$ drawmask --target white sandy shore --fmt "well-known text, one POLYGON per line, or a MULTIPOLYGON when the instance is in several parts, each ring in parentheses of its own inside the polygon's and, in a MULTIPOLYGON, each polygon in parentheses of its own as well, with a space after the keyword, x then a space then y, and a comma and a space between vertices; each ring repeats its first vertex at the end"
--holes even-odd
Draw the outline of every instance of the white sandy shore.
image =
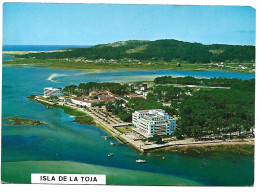
POLYGON ((62 74, 54 73, 52 74, 46 79, 52 82, 58 83, 59 82, 52 80, 56 77, 63 76, 66 76, 66 74, 62 74))

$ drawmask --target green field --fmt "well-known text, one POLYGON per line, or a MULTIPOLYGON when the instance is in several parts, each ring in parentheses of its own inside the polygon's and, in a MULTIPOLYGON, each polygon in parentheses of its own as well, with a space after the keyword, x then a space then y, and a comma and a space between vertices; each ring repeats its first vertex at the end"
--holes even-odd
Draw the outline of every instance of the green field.
POLYGON ((122 133, 124 133, 132 131, 133 126, 124 126, 120 127, 115 127, 116 129, 117 130, 122 133))

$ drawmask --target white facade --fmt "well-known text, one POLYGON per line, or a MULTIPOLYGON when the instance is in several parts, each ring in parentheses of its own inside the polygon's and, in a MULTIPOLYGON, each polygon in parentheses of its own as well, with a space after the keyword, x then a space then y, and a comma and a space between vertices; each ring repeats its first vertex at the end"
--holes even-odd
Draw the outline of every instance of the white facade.
POLYGON ((91 107, 100 105, 104 105, 105 103, 105 102, 100 100, 87 98, 79 97, 74 97, 76 98, 72 98, 71 101, 73 103, 79 105, 91 107))
POLYGON ((52 96, 61 97, 59 96, 63 95, 62 91, 60 89, 51 87, 46 87, 48 88, 44 88, 44 97, 46 98, 52 96))
POLYGON ((175 119, 166 113, 165 112, 164 110, 160 109, 155 109, 153 110, 145 110, 135 111, 132 115, 132 122, 136 128, 137 128, 141 130, 147 134, 152 135, 156 134, 161 135, 171 135, 172 133, 176 128, 176 119, 175 119))
POLYGON ((67 102, 71 102, 71 99, 69 97, 65 96, 60 96, 59 99, 60 101, 67 102))
POLYGON ((140 86, 140 90, 143 91, 147 90, 148 88, 147 84, 143 84, 140 86))

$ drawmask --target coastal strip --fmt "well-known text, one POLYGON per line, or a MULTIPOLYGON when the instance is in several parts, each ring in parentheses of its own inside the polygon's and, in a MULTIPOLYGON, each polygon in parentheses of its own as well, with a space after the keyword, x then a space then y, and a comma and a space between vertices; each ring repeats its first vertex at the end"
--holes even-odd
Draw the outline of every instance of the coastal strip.
POLYGON ((120 142, 124 144, 128 143, 129 142, 122 137, 121 138, 121 133, 119 132, 111 126, 106 124, 102 122, 102 120, 97 117, 97 116, 86 109, 78 107, 77 108, 74 104, 68 103, 61 103, 63 102, 56 103, 50 102, 39 98, 38 99, 36 95, 32 95, 28 97, 28 98, 33 101, 44 105, 48 107, 50 106, 56 108, 60 108, 64 110, 64 113, 69 114, 76 117, 75 118, 72 122, 77 122, 81 124, 91 125, 95 125, 103 129, 109 133, 112 137, 117 139, 120 142), (85 120, 84 118, 85 115, 85 120), (83 120, 82 118, 83 116, 83 120))
MULTIPOLYGON (((255 149, 252 149, 252 145, 254 148, 254 138, 237 139, 223 140, 212 140, 196 141, 191 138, 183 140, 178 140, 162 144, 146 143, 141 140, 137 140, 128 135, 117 130, 112 126, 102 121, 98 115, 94 112, 89 109, 78 107, 74 104, 61 102, 55 103, 44 100, 35 95, 32 95, 27 98, 33 101, 42 104, 46 106, 51 106, 55 108, 59 108, 63 109, 65 113, 70 115, 75 116, 75 120, 72 122, 78 122, 82 124, 95 125, 101 128, 109 133, 111 137, 116 139, 123 144, 129 144, 140 152, 161 151, 174 151, 184 153, 188 153, 192 152, 201 153, 205 152, 205 150, 212 150, 216 151, 220 150, 227 151, 232 151, 235 144, 239 148, 244 145, 248 145, 243 153, 253 153, 255 149), (86 116, 87 120, 82 119, 82 114, 86 116), (226 149, 221 149, 224 145, 226 149), (77 119, 77 117, 81 118, 81 119, 77 119), (228 149, 228 145, 231 145, 228 149), (215 149, 211 148, 215 146, 215 149), (248 147, 250 151, 248 151, 248 147)), ((237 149, 237 152, 240 152, 239 149, 237 149)))

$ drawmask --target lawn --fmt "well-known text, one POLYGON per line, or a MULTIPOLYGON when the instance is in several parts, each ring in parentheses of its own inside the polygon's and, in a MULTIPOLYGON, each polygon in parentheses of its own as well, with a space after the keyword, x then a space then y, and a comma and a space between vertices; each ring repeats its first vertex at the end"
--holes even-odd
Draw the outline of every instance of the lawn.
POLYGON ((121 127, 115 127, 115 129, 122 133, 131 132, 133 128, 133 126, 123 126, 121 127))

